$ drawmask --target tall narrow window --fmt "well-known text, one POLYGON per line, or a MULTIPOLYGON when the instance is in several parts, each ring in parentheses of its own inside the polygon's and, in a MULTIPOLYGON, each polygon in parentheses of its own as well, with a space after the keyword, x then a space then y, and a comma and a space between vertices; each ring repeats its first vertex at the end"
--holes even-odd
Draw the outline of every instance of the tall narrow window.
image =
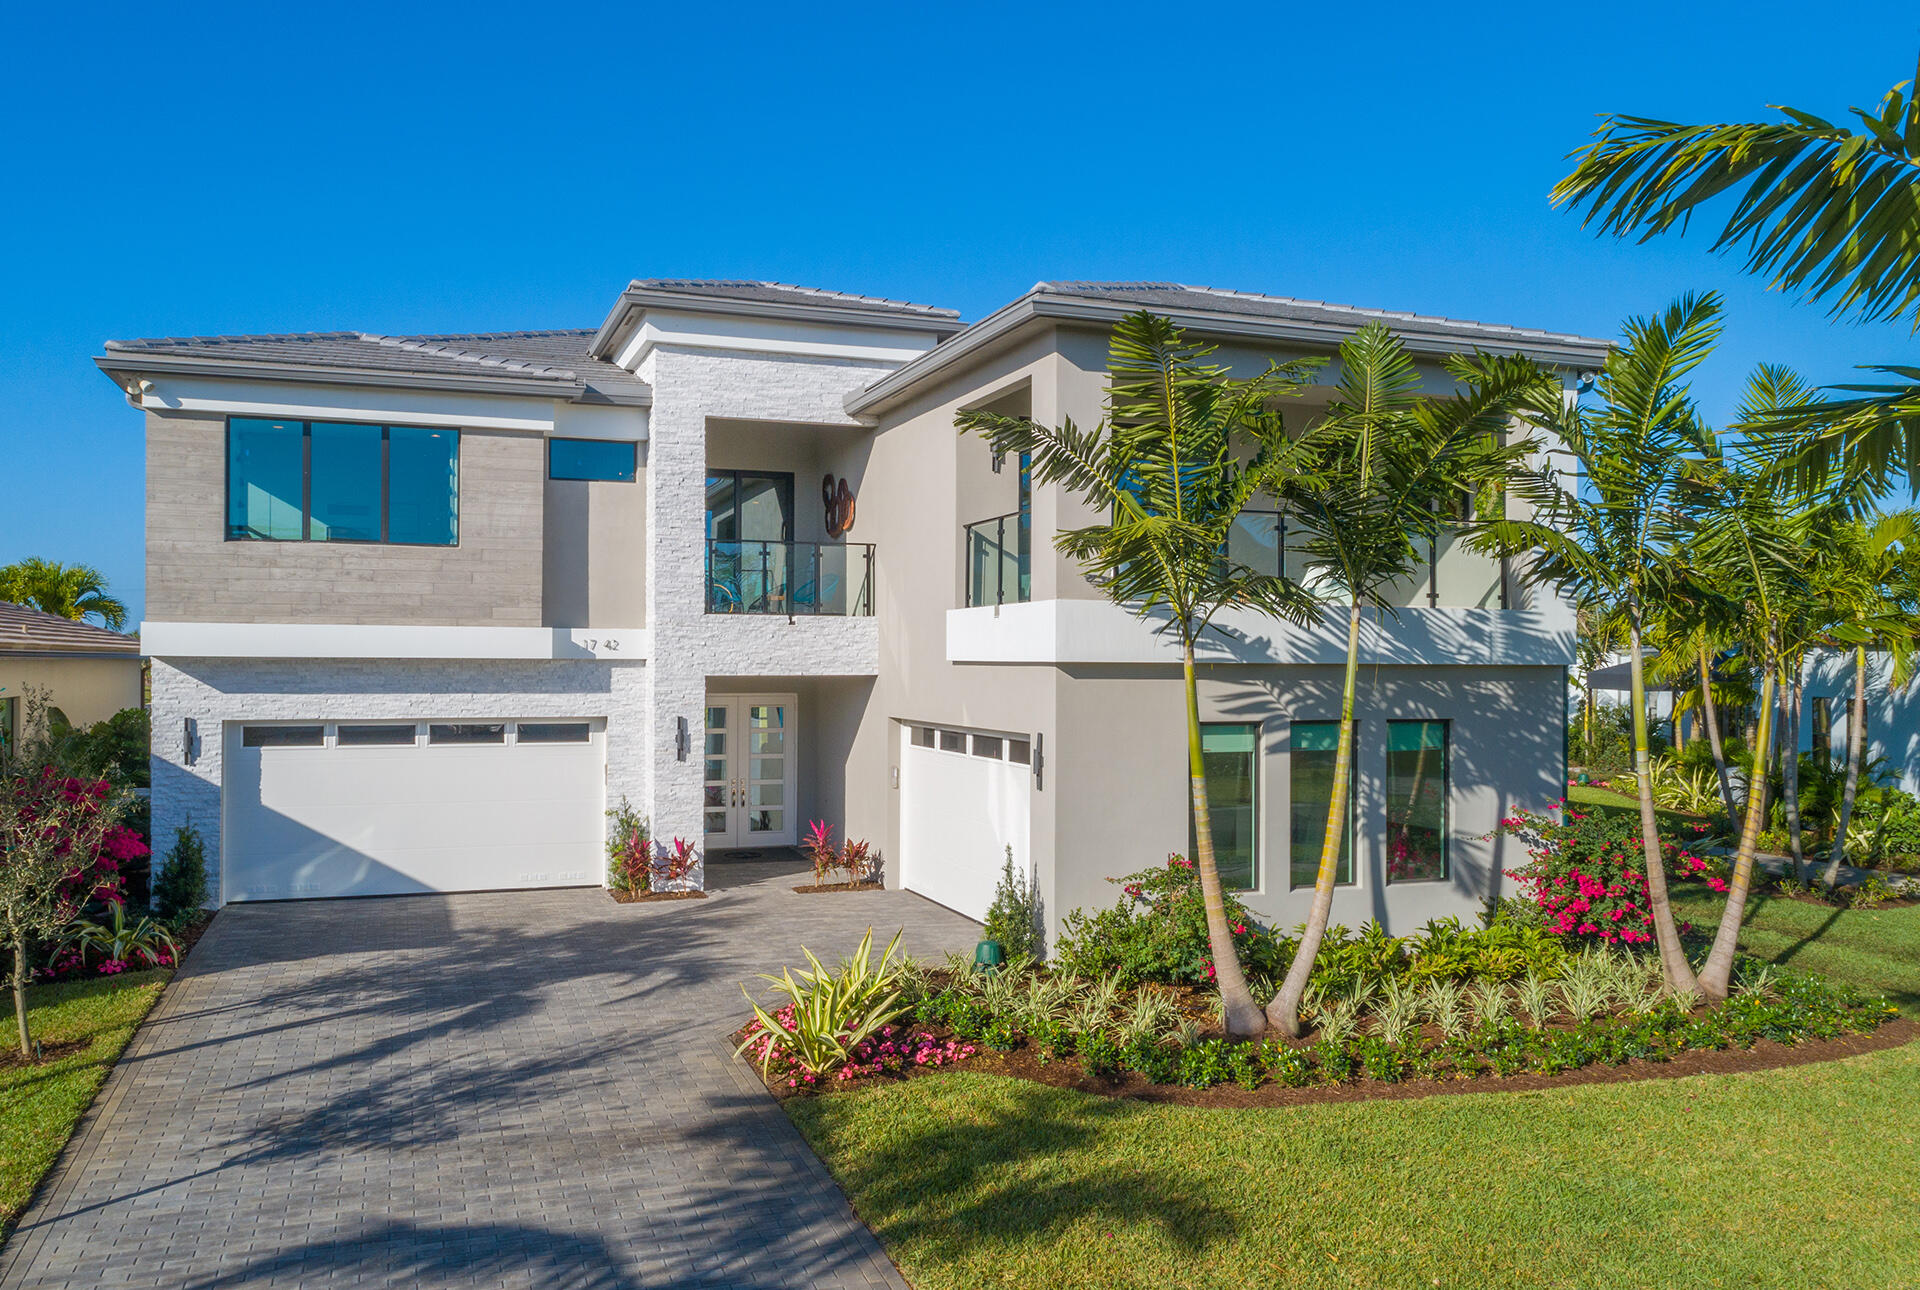
POLYGON ((1818 761, 1830 761, 1832 757, 1831 738, 1833 720, 1832 700, 1824 696, 1816 696, 1811 699, 1811 709, 1809 721, 1810 750, 1818 761))
MULTIPOLYGON (((1317 881, 1327 825, 1337 753, 1339 725, 1338 721, 1294 721, 1290 733, 1290 887, 1313 887, 1317 881)), ((1353 834, 1358 775, 1349 773, 1345 821, 1334 880, 1341 885, 1353 883, 1353 834)), ((1355 744, 1357 748, 1358 725, 1355 721, 1355 744)))
POLYGON ((459 466, 460 435, 457 431, 394 427, 388 431, 389 475, 387 504, 388 542, 433 545, 456 545, 458 538, 459 466))
MULTIPOLYGON (((1237 724, 1204 724, 1201 728, 1201 746, 1216 867, 1224 887, 1235 890, 1251 890, 1258 886, 1257 789, 1258 725, 1237 724)), ((1198 839, 1190 818, 1190 839, 1198 839)))
POLYGON ((1031 485, 1031 452, 1021 452, 1018 458, 1018 496, 1016 558, 1017 564, 1016 584, 1018 601, 1024 604, 1031 599, 1032 500, 1031 485))
POLYGON ((383 433, 379 425, 327 424, 315 423, 311 431, 309 540, 375 542, 382 539, 381 509, 383 433))
POLYGON ((234 418, 230 423, 228 439, 228 493, 227 526, 229 539, 299 540, 304 537, 304 423, 234 418))
POLYGON ((1387 881, 1394 882, 1445 880, 1448 876, 1449 742, 1447 721, 1399 721, 1387 723, 1388 746, 1386 780, 1387 814, 1387 881))

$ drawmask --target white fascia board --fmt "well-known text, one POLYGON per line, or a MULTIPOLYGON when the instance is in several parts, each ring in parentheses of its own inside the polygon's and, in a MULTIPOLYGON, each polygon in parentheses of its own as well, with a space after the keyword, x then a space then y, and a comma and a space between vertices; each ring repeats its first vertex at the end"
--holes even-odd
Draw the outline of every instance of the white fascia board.
MULTIPOLYGON (((1178 640, 1160 631, 1165 617, 1139 615, 1102 600, 1054 600, 947 611, 946 654, 955 663, 1117 664, 1179 664, 1178 640)), ((1459 608, 1401 608, 1398 618, 1365 619, 1361 634, 1361 662, 1368 665, 1567 666, 1574 662, 1573 621, 1560 605, 1535 610, 1459 608)), ((1223 610, 1196 649, 1197 661, 1220 664, 1271 665, 1340 665, 1345 661, 1345 621, 1329 618, 1312 627, 1300 627, 1249 610, 1223 610)))
POLYGON ((556 437, 623 441, 645 441, 648 437, 649 409, 630 406, 604 406, 561 403, 555 405, 555 420, 551 431, 556 437))
POLYGON ((602 628, 242 623, 143 622, 141 639, 147 656, 159 658, 204 658, 482 660, 602 659, 612 661, 639 661, 650 657, 651 632, 643 628, 602 628))
POLYGON ((138 407, 149 410, 272 418, 399 423, 422 426, 552 432, 556 417, 556 400, 536 397, 479 395, 448 391, 413 391, 392 388, 315 385, 164 375, 153 379, 153 387, 140 395, 138 407))
POLYGON ((615 362, 630 371, 637 371, 651 349, 663 345, 903 364, 932 349, 937 337, 924 331, 841 325, 797 320, 648 309, 622 347, 615 362))

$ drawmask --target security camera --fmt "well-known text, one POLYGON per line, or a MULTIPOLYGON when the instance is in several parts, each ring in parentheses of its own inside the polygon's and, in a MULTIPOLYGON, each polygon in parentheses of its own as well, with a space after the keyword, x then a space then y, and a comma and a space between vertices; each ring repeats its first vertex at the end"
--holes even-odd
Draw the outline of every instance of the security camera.
POLYGON ((1593 371, 1581 371, 1577 377, 1577 388, 1583 392, 1591 390, 1597 379, 1597 373, 1593 371))

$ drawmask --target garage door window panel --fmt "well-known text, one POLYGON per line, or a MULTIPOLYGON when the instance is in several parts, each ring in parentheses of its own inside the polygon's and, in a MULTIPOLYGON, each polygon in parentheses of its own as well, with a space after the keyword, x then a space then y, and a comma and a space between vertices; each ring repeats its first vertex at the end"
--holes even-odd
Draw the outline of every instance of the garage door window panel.
POLYGON ((451 744, 471 744, 476 745, 505 744, 505 723, 463 723, 459 724, 437 724, 430 726, 429 742, 436 745, 451 744))
POLYGON ((251 748, 276 747, 324 747, 324 727, 320 725, 300 725, 296 726, 248 726, 243 729, 243 746, 251 748))
POLYGON ((588 723, 522 723, 516 726, 516 741, 521 744, 575 744, 589 742, 591 735, 588 723))
POLYGON ((413 746, 417 741, 417 731, 415 725, 377 724, 343 724, 337 727, 336 744, 342 747, 367 746, 413 746))

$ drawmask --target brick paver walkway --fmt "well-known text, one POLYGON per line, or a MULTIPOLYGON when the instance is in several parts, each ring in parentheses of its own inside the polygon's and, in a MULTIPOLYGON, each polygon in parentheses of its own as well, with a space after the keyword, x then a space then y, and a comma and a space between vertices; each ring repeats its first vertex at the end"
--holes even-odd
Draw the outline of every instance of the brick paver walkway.
POLYGON ((880 942, 902 925, 914 953, 971 946, 979 926, 904 892, 796 896, 791 866, 716 863, 708 900, 619 906, 597 891, 559 891, 236 906, 222 913, 128 1050, 72 1145, 0 1256, 0 1287, 526 1286, 587 1288, 904 1285, 871 1235, 751 1073, 732 1061, 722 1035, 744 1013, 737 982, 795 959, 801 943, 828 958, 849 951, 870 923, 880 942))

